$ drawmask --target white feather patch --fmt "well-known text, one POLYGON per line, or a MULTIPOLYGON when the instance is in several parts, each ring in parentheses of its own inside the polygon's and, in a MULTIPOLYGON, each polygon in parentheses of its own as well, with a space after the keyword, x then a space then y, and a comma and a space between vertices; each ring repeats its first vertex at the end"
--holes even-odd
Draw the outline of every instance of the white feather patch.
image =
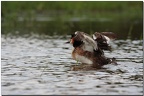
POLYGON ((77 34, 77 31, 74 33, 77 34))
POLYGON ((87 58, 83 56, 81 56, 77 54, 76 55, 75 57, 77 61, 78 60, 80 62, 88 64, 92 64, 93 62, 87 58))
POLYGON ((93 49, 97 50, 98 49, 96 41, 95 41, 90 37, 86 35, 84 35, 84 40, 83 40, 86 44, 86 46, 92 46, 93 48, 93 49))
POLYGON ((97 39, 97 38, 94 34, 93 37, 94 40, 97 39))
POLYGON ((108 44, 110 44, 110 38, 106 36, 104 36, 106 39, 108 44))
POLYGON ((89 44, 85 43, 82 47, 83 50, 93 52, 94 49, 93 46, 92 46, 89 44))

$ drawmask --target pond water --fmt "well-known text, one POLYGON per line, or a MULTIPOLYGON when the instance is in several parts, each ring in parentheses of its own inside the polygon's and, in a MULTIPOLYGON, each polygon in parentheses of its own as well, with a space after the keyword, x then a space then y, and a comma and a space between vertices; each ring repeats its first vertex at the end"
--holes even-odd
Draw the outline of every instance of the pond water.
POLYGON ((85 32, 89 34, 93 34, 93 32, 113 32, 118 35, 118 38, 121 39, 125 39, 129 38, 135 40, 142 40, 143 29, 143 25, 142 18, 134 18, 136 19, 128 18, 115 19, 113 18, 105 18, 101 17, 101 18, 85 16, 79 17, 75 16, 70 18, 66 18, 65 16, 60 17, 56 15, 54 15, 58 18, 56 18, 53 16, 39 15, 41 16, 37 15, 33 17, 22 16, 24 17, 19 16, 12 19, 8 18, 2 18, 2 26, 1 24, 2 30, 2 34, 8 35, 7 34, 17 35, 34 34, 53 35, 64 35, 71 34, 77 30, 85 32))
POLYGON ((58 37, 50 38, 36 38, 30 37, 26 38, 22 37, 6 37, 2 34, 1 41, 1 65, 2 95, 143 95, 143 55, 142 40, 115 40, 112 45, 113 51, 111 52, 105 51, 105 55, 110 58, 115 57, 117 60, 118 65, 111 64, 103 66, 103 68, 98 70, 78 71, 72 71, 70 67, 77 64, 76 60, 72 60, 71 56, 72 46, 64 43, 69 39, 56 38, 58 37))

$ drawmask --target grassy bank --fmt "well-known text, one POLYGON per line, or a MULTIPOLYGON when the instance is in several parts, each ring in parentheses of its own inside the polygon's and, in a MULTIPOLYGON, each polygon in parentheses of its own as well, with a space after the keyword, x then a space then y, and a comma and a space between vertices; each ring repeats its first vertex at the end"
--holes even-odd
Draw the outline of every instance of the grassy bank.
POLYGON ((67 16, 80 16, 84 14, 85 15, 92 16, 95 17, 93 16, 101 17, 99 16, 112 17, 118 17, 117 14, 122 13, 122 17, 124 14, 126 17, 130 15, 130 17, 142 17, 142 6, 143 2, 129 1, 130 2, 126 1, 90 1, 92 2, 84 1, 75 1, 77 2, 71 1, 42 1, 37 2, 35 1, 2 1, 2 11, 4 16, 6 16, 11 13, 12 14, 19 15, 23 15, 34 14, 32 15, 39 14, 43 14, 47 15, 48 14, 52 14, 49 16, 58 16, 54 14, 56 10, 56 14, 67 16))
POLYGON ((142 10, 143 2, 131 1, 90 1, 92 2, 84 1, 33 1, 2 1, 1 3, 2 15, 2 33, 5 34, 10 33, 14 33, 17 31, 22 34, 34 32, 34 33, 43 34, 61 34, 61 35, 65 34, 69 34, 72 32, 77 30, 86 31, 90 33, 94 31, 113 31, 119 34, 126 34, 125 36, 129 34, 135 34, 133 35, 141 34, 142 34, 142 24, 143 14, 142 10), (129 28, 133 25, 132 29, 129 28), (130 32, 129 29, 131 30, 130 32), (139 32, 134 32, 137 31, 139 32))
POLYGON ((131 9, 133 9, 133 11, 135 11, 139 9, 141 10, 143 2, 129 1, 100 1, 102 2, 98 1, 90 1, 92 2, 84 1, 2 1, 2 10, 6 12, 10 11, 13 12, 18 12, 31 10, 38 11, 43 11, 54 10, 58 10, 75 11, 84 11, 88 10, 89 12, 89 10, 94 11, 123 11, 131 9))

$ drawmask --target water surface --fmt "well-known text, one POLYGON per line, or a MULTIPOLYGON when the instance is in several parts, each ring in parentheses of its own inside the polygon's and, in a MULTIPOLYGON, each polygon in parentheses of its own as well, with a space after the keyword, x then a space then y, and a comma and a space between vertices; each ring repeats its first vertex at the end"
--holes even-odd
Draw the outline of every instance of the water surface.
POLYGON ((72 60, 71 56, 72 46, 64 43, 69 39, 53 38, 35 38, 31 37, 27 38, 21 37, 6 37, 2 34, 1 41, 1 65, 2 91, 2 95, 143 95, 143 59, 142 55, 143 51, 142 46, 142 41, 138 40, 118 40, 114 41, 113 46, 113 51, 111 52, 105 51, 105 55, 110 58, 114 57, 118 59, 117 60, 118 65, 111 64, 103 66, 103 68, 99 70, 79 71, 72 71, 71 68, 72 65, 76 65, 76 61, 72 60))

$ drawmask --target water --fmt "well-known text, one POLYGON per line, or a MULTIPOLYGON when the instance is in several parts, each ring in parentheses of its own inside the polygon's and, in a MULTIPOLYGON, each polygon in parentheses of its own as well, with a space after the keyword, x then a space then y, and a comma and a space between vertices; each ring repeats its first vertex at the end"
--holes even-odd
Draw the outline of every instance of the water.
POLYGON ((142 56, 143 52, 142 45, 142 41, 138 40, 118 40, 114 41, 113 46, 113 52, 105 52, 106 57, 113 57, 117 58, 118 65, 111 64, 103 66, 103 68, 98 70, 89 70, 87 71, 83 70, 75 71, 71 70, 71 66, 76 65, 76 61, 72 60, 71 56, 72 46, 64 43, 69 39, 63 39, 55 37, 56 38, 36 38, 30 37, 26 38, 22 37, 9 37, 5 38, 2 34, 1 41, 1 65, 2 95, 143 95, 143 58, 142 56))
MULTIPOLYGON (((134 40, 134 39, 137 40, 142 39, 143 29, 143 25, 142 18, 135 18, 137 19, 128 18, 125 20, 124 18, 114 19, 114 17, 110 19, 111 18, 105 18, 101 17, 101 18, 85 16, 76 16, 69 18, 68 18, 65 16, 59 17, 59 14, 57 18, 56 18, 53 16, 37 14, 36 16, 26 17, 28 16, 19 16, 15 18, 9 20, 8 18, 3 18, 2 25, 2 34, 6 34, 4 35, 11 34, 20 35, 31 34, 35 33, 33 34, 54 35, 62 35, 71 34, 76 31, 81 31, 91 34, 95 32, 113 32, 118 35, 118 38, 121 39, 127 39, 128 37, 134 40)), ((57 16, 56 14, 55 16, 57 16)))

